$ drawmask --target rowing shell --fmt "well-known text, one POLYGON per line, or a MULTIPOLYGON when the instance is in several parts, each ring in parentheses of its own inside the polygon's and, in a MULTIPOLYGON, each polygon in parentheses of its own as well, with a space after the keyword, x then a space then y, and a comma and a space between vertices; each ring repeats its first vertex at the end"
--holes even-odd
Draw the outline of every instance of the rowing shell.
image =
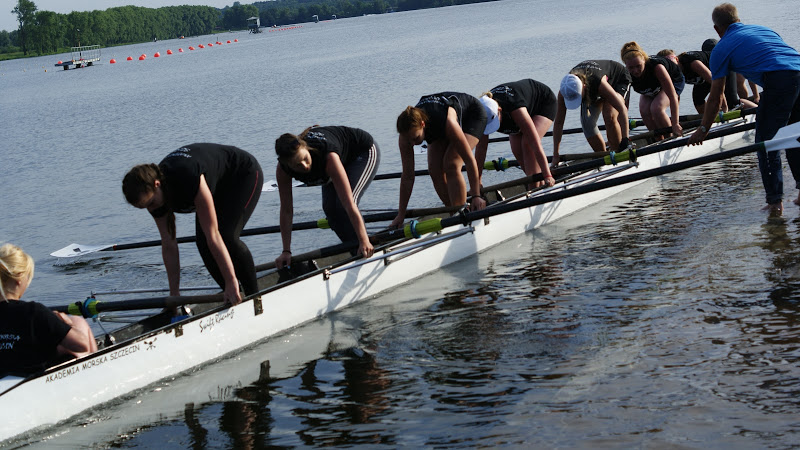
MULTIPOLYGON (((267 289, 259 299, 252 299, 233 307, 217 307, 174 324, 167 324, 135 336, 107 343, 97 353, 49 369, 41 375, 8 384, 0 394, 0 441, 67 419, 84 411, 212 361, 266 338, 273 337, 339 309, 369 298, 475 254, 521 234, 574 213, 637 184, 627 184, 514 211, 428 234, 419 239, 406 239, 376 249, 376 254, 368 259, 348 259, 267 289)), ((615 166, 598 169, 541 192, 563 190, 670 164, 719 151, 726 145, 742 138, 742 132, 706 141, 703 145, 691 147, 685 146, 641 157, 635 163, 621 163, 615 166)), ((725 123, 714 128, 732 126, 725 123)), ((524 196, 510 202, 526 200, 524 196)))

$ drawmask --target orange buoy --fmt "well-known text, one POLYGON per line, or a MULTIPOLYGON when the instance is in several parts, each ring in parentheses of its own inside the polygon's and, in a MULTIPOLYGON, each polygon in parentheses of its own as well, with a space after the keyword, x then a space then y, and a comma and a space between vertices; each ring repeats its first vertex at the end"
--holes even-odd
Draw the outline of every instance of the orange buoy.
POLYGON ((156 57, 160 57, 161 56, 159 52, 157 52, 152 56, 156 57))
POLYGON ((168 55, 172 55, 173 53, 171 49, 168 49, 167 52, 168 55))
POLYGON ((116 62, 116 60, 112 58, 109 62, 111 64, 115 64, 116 62))
POLYGON ((146 59, 146 55, 142 54, 141 56, 140 54, 139 60, 142 61, 146 59))

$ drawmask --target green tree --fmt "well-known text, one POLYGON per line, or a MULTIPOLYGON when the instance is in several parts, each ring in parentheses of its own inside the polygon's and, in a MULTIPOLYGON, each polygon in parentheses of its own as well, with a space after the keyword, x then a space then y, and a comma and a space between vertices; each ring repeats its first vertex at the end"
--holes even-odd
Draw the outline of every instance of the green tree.
POLYGON ((17 4, 12 11, 12 13, 17 15, 17 19, 19 24, 19 35, 20 45, 24 54, 27 55, 28 51, 28 34, 33 31, 36 24, 36 19, 35 15, 37 8, 34 2, 30 0, 18 0, 17 4))

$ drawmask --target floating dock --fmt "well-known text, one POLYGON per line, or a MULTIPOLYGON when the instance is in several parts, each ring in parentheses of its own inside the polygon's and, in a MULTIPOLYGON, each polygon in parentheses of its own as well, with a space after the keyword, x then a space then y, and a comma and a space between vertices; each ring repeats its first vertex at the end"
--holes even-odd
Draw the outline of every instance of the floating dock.
POLYGON ((94 62, 99 61, 101 56, 100 45, 90 45, 88 46, 72 47, 71 52, 71 60, 56 63, 55 66, 61 66, 67 71, 73 64, 76 68, 80 68, 84 66, 92 66, 94 62))

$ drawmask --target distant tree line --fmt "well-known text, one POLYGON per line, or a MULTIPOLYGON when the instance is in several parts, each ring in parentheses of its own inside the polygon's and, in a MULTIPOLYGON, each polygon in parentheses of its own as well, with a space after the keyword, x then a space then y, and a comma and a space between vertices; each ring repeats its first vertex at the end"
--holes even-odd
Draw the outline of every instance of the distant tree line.
POLYGON ((40 11, 32 0, 19 0, 11 13, 17 16, 18 29, 12 31, 0 30, 0 53, 13 54, 6 57, 51 54, 61 52, 78 45, 99 45, 103 47, 162 39, 209 34, 216 30, 246 29, 248 17, 259 16, 262 26, 282 25, 312 21, 315 14, 321 20, 358 16, 362 15, 482 2, 495 0, 273 0, 244 5, 237 1, 231 6, 221 9, 205 6, 173 6, 154 9, 145 7, 127 6, 91 11, 62 14, 44 10, 40 11))

